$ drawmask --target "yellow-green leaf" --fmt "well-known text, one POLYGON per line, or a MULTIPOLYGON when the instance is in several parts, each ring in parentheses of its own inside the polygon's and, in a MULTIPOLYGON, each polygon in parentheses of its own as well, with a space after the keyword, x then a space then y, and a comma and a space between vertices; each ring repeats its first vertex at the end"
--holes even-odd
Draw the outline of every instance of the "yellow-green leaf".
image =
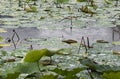
POLYGON ((120 72, 111 72, 113 71, 107 73, 106 71, 103 75, 103 77, 106 79, 120 79, 120 72))
POLYGON ((111 43, 114 45, 120 45, 120 41, 115 41, 111 43))
POLYGON ((0 48, 10 46, 10 44, 0 44, 0 48))
POLYGON ((24 58, 24 62, 36 62, 40 60, 44 55, 45 57, 46 52, 48 52, 48 50, 46 49, 42 49, 40 50, 30 50, 26 55, 24 58))
POLYGON ((0 33, 4 32, 8 32, 7 31, 1 28, 0 29, 0 33))
POLYGON ((0 42, 3 41, 3 38, 4 37, 0 36, 0 42))

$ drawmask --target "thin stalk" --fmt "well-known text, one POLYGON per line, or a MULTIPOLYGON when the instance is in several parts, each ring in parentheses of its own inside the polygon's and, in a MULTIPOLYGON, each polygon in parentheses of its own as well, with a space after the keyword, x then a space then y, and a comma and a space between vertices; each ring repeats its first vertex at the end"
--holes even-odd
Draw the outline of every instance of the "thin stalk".
MULTIPOLYGON (((80 51, 80 50, 82 43, 82 38, 81 40, 78 50, 78 54, 80 51)), ((85 37, 81 37, 83 38, 85 37)))
POLYGON ((14 45, 14 46, 16 50, 16 46, 20 39, 20 38, 16 31, 15 30, 14 28, 13 31, 14 32, 12 37, 12 41, 14 45), (16 34, 18 40, 17 41, 15 44, 14 38, 16 34))
POLYGON ((81 40, 78 50, 78 54, 80 51, 80 49, 83 43, 84 46, 86 51, 85 51, 87 54, 87 50, 88 50, 86 45, 84 37, 82 37, 81 40))
POLYGON ((119 0, 116 0, 116 2, 115 6, 117 7, 119 3, 119 0))
POLYGON ((71 19, 71 25, 73 25, 73 21, 71 16, 70 21, 71 19))
POLYGON ((39 65, 39 61, 36 62, 38 67, 39 71, 43 77, 43 73, 42 73, 39 65))
POLYGON ((87 53, 88 51, 87 46, 85 42, 84 35, 81 39, 81 40, 78 50, 78 54, 80 51, 80 49, 82 45, 83 44, 85 48, 85 52, 87 53))
POLYGON ((120 38, 120 31, 119 33, 119 40, 120 38))
POLYGON ((86 52, 85 50, 86 54, 88 50, 87 51, 87 46, 85 42, 85 39, 83 37, 83 44, 85 48, 86 52))
POLYGON ((70 31, 72 34, 72 26, 70 26, 70 31))
POLYGON ((112 35, 112 39, 114 42, 114 31, 113 29, 112 35))
POLYGON ((87 36, 87 44, 88 48, 90 48, 89 39, 87 36))
POLYGON ((33 50, 33 45, 30 45, 30 50, 33 50))
POLYGON ((16 44, 20 41, 20 37, 19 36, 15 30, 13 30, 13 31, 17 37, 17 39, 18 39, 16 44))
POLYGON ((21 0, 19 0, 18 5, 20 8, 21 6, 21 0))
POLYGON ((50 65, 52 62, 52 56, 50 56, 50 65))
POLYGON ((10 9, 12 6, 12 1, 10 0, 10 9))
POLYGON ((14 40, 15 32, 12 37, 12 41, 15 49, 16 49, 16 45, 14 40))
POLYGON ((94 79, 90 71, 89 70, 88 68, 87 70, 89 75, 91 79, 94 79))

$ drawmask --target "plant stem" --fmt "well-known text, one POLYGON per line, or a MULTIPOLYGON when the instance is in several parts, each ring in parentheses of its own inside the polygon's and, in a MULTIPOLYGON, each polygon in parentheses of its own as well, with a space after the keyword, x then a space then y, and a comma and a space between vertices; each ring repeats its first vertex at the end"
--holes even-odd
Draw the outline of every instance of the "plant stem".
POLYGON ((36 62, 39 70, 42 76, 43 76, 43 73, 42 73, 39 65, 39 61, 36 62))
POLYGON ((113 28, 112 37, 113 42, 114 40, 114 30, 113 28))
POLYGON ((15 50, 16 49, 16 45, 14 40, 15 32, 12 37, 12 41, 14 45, 15 50))
POLYGON ((94 79, 91 73, 87 67, 87 69, 88 73, 91 79, 94 79))
POLYGON ((90 48, 89 39, 87 36, 87 44, 88 48, 90 48))
MULTIPOLYGON (((85 42, 84 35, 81 39, 81 40, 78 50, 78 54, 80 51, 80 49, 83 44, 85 48, 85 52, 88 53, 88 51, 87 46, 85 42)), ((87 39, 88 39, 88 38, 87 37, 87 39)))
POLYGON ((14 45, 14 46, 16 50, 16 46, 20 39, 20 38, 16 31, 15 30, 14 28, 13 31, 14 32, 12 37, 12 41, 14 45), (18 40, 17 41, 15 44, 14 38, 16 34, 18 40))
MULTIPOLYGON (((82 38, 78 49, 78 54, 80 52, 81 44, 82 44, 82 38)), ((82 37, 83 38, 83 37, 82 37)))
POLYGON ((115 6, 117 7, 119 3, 119 0, 116 0, 116 2, 115 6))
POLYGON ((85 51, 87 54, 87 45, 86 45, 84 37, 81 39, 83 40, 83 44, 85 48, 86 51, 85 51))

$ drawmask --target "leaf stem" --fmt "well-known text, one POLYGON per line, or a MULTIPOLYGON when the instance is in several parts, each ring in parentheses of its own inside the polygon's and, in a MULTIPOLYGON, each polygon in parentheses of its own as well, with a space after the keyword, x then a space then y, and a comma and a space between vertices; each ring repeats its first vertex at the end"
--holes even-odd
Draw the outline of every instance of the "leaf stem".
POLYGON ((87 69, 88 73, 91 79, 94 79, 91 73, 87 67, 87 69))
POLYGON ((39 65, 39 61, 36 62, 39 70, 42 76, 43 76, 43 73, 42 73, 39 65))
POLYGON ((82 45, 84 45, 86 54, 88 51, 85 41, 84 36, 81 38, 81 40, 78 50, 78 54, 80 51, 80 49, 82 45))
POLYGON ((16 31, 15 30, 14 28, 13 31, 14 32, 12 37, 12 41, 14 45, 14 46, 16 50, 16 46, 20 39, 20 38, 16 31), (14 38, 16 34, 17 38, 17 42, 15 44, 14 38))

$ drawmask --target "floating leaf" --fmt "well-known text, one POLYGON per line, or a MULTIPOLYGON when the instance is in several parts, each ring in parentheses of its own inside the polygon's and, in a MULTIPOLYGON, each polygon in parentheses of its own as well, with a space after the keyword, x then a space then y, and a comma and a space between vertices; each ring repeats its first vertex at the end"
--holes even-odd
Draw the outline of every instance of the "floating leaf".
POLYGON ((118 55, 120 56, 120 52, 118 51, 113 51, 113 54, 118 55))
POLYGON ((8 32, 7 31, 1 28, 0 29, 0 33, 4 32, 8 32))
POLYGON ((108 41, 102 40, 98 40, 95 42, 100 43, 110 43, 108 41))
POLYGON ((34 6, 26 6, 25 9, 25 11, 30 12, 37 12, 37 8, 34 6))
POLYGON ((45 75, 41 78, 38 79, 57 79, 58 75, 55 75, 51 74, 49 75, 45 75))
POLYGON ((21 63, 17 64, 16 69, 15 67, 16 71, 17 71, 21 73, 30 73, 39 72, 39 70, 36 63, 37 62, 33 63, 23 62, 25 63, 21 63))
POLYGON ((0 41, 3 41, 3 37, 1 35, 0 37, 0 41))
POLYGON ((111 71, 120 71, 120 68, 116 66, 110 67, 112 66, 106 65, 101 65, 94 61, 90 59, 82 59, 84 60, 80 60, 80 63, 86 66, 91 69, 91 70, 96 71, 101 73, 111 71), (115 70, 116 67, 117 70, 115 70))
POLYGON ((86 0, 75 0, 78 2, 84 2, 88 0, 86 0))
POLYGON ((18 72, 14 72, 16 73, 8 73, 6 78, 4 79, 17 79, 19 77, 20 73, 18 72))
POLYGON ((103 75, 103 77, 106 79, 120 79, 120 72, 114 72, 113 71, 106 73, 106 71, 103 75))
POLYGON ((40 73, 41 72, 36 72, 29 74, 24 78, 27 79, 33 79, 33 78, 37 79, 41 76, 40 73))
POLYGON ((75 68, 70 70, 68 69, 62 70, 64 69, 55 68, 54 70, 50 70, 60 75, 64 76, 68 76, 75 75, 81 71, 86 69, 84 68, 75 68))
POLYGON ((70 1, 68 0, 55 0, 55 2, 60 3, 66 3, 70 1))
POLYGON ((108 0, 103 0, 106 2, 104 3, 111 4, 112 4, 112 2, 108 0))
POLYGON ((66 40, 62 40, 62 42, 64 42, 68 44, 77 43, 77 41, 75 40, 70 39, 66 40))
POLYGON ((10 46, 10 44, 0 44, 0 48, 10 46))
POLYGON ((114 45, 120 45, 120 41, 116 41, 111 43, 114 45))
POLYGON ((82 6, 82 8, 80 8, 81 11, 85 13, 92 14, 96 14, 96 12, 94 12, 87 7, 89 6, 82 6))

